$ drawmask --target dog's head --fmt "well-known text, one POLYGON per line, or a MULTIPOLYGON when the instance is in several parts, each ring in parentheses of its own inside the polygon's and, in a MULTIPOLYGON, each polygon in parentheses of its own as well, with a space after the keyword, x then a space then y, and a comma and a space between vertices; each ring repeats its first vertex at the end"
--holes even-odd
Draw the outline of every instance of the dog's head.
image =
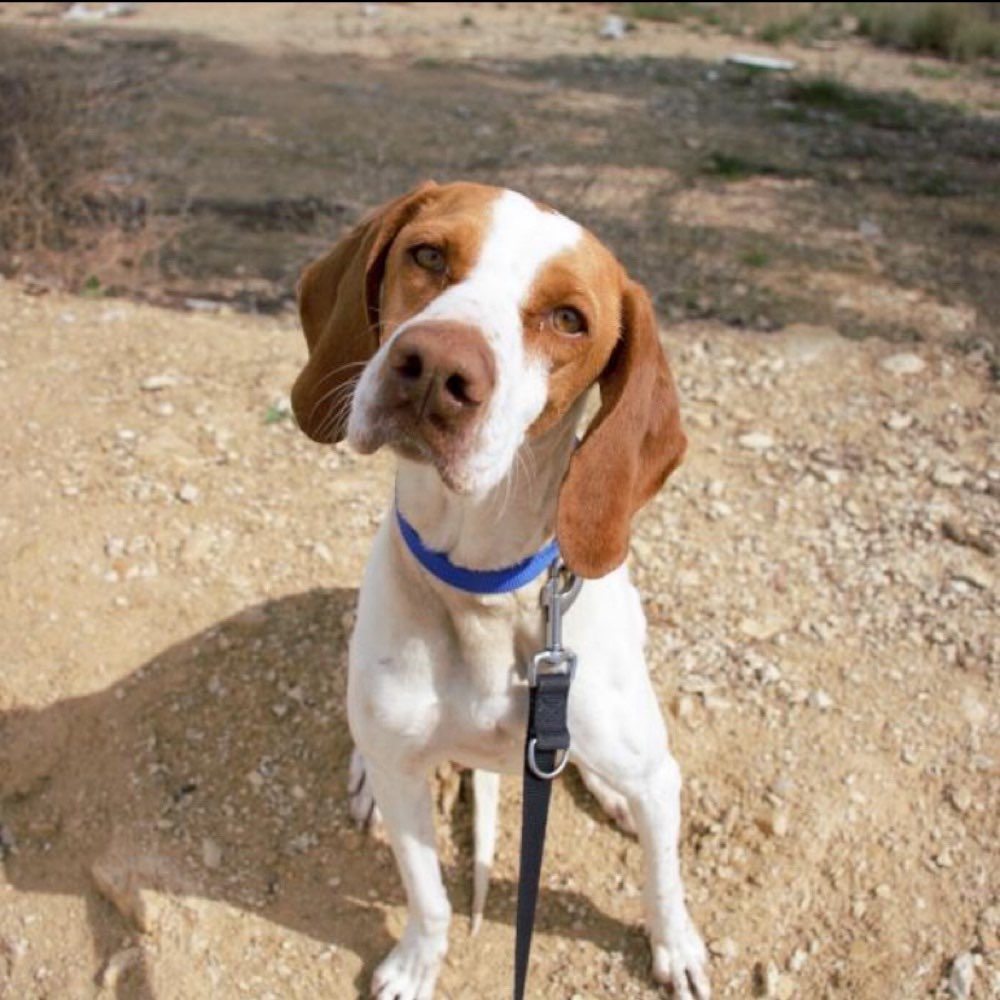
POLYGON ((459 494, 483 495, 509 474, 521 444, 554 426, 595 382, 600 386, 601 406, 573 457, 559 494, 556 532, 565 561, 578 574, 592 578, 607 573, 626 557, 631 516, 654 494, 682 459, 686 443, 680 423, 677 398, 648 296, 595 237, 569 219, 512 191, 460 182, 443 186, 428 184, 378 209, 303 274, 298 289, 300 313, 310 357, 294 386, 291 401, 300 427, 316 441, 335 442, 346 436, 356 450, 370 454, 385 443, 406 457, 433 464, 446 486, 459 494))

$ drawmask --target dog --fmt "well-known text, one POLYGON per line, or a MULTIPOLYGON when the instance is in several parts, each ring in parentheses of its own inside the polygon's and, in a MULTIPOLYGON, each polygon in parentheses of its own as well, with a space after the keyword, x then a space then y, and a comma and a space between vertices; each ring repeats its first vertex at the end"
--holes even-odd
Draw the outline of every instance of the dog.
POLYGON ((475 799, 473 927, 481 921, 494 845, 500 774, 522 771, 528 697, 525 668, 544 640, 537 581, 500 595, 469 593, 440 580, 420 563, 403 537, 404 526, 430 551, 473 573, 526 561, 555 538, 566 566, 586 581, 565 622, 565 642, 580 658, 568 706, 573 762, 606 812, 639 837, 645 866, 644 908, 654 977, 682 998, 709 998, 706 950, 686 910, 678 856, 680 777, 644 660, 645 618, 625 565, 631 518, 680 463, 686 447, 677 396, 648 295, 598 239, 569 218, 514 191, 468 183, 425 184, 375 211, 302 274, 296 294, 309 357, 292 390, 292 407, 301 430, 320 443, 347 442, 362 455, 388 445, 398 460, 394 507, 378 529, 361 588, 349 655, 348 716, 355 747, 350 769, 351 812, 362 819, 378 806, 405 888, 409 913, 402 937, 374 972, 370 993, 381 1000, 430 1000, 445 952, 451 911, 436 854, 430 772, 443 761, 472 768, 475 799), (588 389, 599 386, 600 408, 577 441, 588 389))

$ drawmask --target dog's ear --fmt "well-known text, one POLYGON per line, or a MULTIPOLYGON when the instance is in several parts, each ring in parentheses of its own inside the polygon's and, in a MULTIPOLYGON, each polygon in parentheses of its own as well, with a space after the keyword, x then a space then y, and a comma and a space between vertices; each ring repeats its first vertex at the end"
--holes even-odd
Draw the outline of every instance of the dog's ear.
POLYGON ((349 394, 342 388, 356 378, 378 347, 380 289, 387 252, 397 234, 437 187, 431 181, 373 211, 328 253, 307 268, 298 282, 297 293, 300 317, 310 356, 291 391, 292 406, 299 426, 311 439, 332 444, 344 437, 349 394))
POLYGON ((680 421, 678 397, 665 355, 658 338, 656 321, 647 292, 635 282, 628 282, 623 295, 620 337, 599 380, 601 406, 571 461, 559 493, 556 531, 564 561, 573 572, 588 579, 603 576, 622 563, 627 555, 631 518, 658 490, 683 457, 687 442, 680 421))

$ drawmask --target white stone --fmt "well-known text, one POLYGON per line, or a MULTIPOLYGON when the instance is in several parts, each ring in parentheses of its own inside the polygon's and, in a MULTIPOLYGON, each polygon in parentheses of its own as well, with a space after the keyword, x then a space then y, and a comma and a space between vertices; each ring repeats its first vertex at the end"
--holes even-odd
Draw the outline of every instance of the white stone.
POLYGON ((896 375, 907 375, 916 374, 924 370, 926 362, 916 354, 909 352, 904 352, 888 356, 881 360, 880 365, 884 370, 896 375))
POLYGON ((740 436, 737 441, 741 447, 748 450, 761 451, 769 449, 773 447, 775 442, 772 436, 763 432, 750 432, 740 436))
POLYGON ((627 23, 622 17, 615 15, 608 15, 603 22, 600 29, 599 34, 601 38, 612 40, 619 40, 625 37, 627 30, 627 23))
POLYGON ((966 480, 966 475, 964 471, 947 465, 939 465, 934 468, 931 477, 932 481, 935 485, 954 488, 962 486, 966 480))
POLYGON ((172 387, 178 384, 178 380, 176 376, 165 374, 158 374, 145 377, 140 384, 140 387, 143 391, 152 392, 160 391, 164 389, 172 387))
POLYGON ((192 504, 198 500, 200 494, 197 487, 190 483, 184 483, 177 492, 177 496, 183 503, 192 504))
POLYGON ((955 957, 951 965, 948 980, 948 992, 952 1000, 968 1000, 971 994, 976 968, 976 956, 969 952, 965 952, 955 957))

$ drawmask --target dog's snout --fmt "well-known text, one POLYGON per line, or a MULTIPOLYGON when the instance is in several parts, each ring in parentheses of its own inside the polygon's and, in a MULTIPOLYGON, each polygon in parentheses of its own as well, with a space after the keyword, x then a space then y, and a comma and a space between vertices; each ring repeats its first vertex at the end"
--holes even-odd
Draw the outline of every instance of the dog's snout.
POLYGON ((492 354, 482 335, 476 328, 459 324, 427 324, 414 325, 400 334, 390 349, 388 361, 398 403, 409 409, 418 421, 429 421, 444 429, 458 429, 472 420, 491 395, 495 381, 495 369, 492 354))

